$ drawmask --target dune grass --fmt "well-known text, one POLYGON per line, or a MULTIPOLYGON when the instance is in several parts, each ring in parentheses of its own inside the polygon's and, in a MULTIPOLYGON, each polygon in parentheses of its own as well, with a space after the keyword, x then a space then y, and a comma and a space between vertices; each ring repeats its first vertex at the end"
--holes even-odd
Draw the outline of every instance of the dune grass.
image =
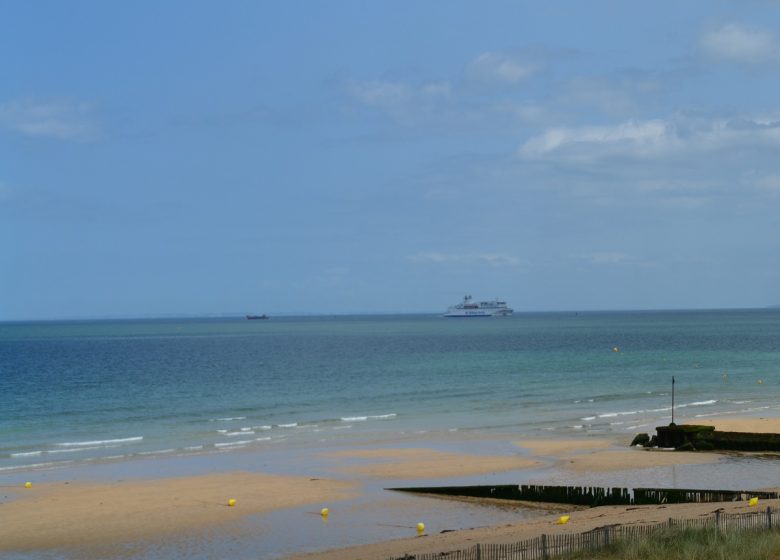
POLYGON ((671 529, 656 533, 651 537, 641 539, 619 541, 597 552, 579 553, 562 557, 566 560, 742 560, 780 560, 780 532, 768 531, 717 532, 714 528, 706 529, 671 529))

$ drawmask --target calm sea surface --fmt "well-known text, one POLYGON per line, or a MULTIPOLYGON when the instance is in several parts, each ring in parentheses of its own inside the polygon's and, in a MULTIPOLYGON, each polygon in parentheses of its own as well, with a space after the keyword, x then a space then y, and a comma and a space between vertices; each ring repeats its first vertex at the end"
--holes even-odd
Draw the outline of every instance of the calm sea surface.
POLYGON ((436 316, 388 316, 281 318, 259 321, 216 319, 0 323, 0 472, 102 461, 120 461, 145 455, 225 452, 234 449, 389 438, 402 434, 468 432, 513 432, 551 437, 591 433, 637 433, 671 419, 671 376, 676 376, 676 418, 691 420, 728 415, 777 415, 780 407, 780 310, 729 311, 519 314, 511 318, 447 319, 436 316))

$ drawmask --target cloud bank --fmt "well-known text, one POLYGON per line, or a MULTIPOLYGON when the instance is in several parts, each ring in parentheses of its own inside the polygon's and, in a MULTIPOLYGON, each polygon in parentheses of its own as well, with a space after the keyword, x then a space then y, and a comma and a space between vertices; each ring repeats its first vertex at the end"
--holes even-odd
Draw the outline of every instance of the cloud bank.
POLYGON ((715 30, 705 33, 700 40, 699 47, 704 54, 714 60, 733 63, 753 65, 780 61, 780 51, 778 51, 778 43, 772 33, 758 29, 748 27, 735 23, 729 23, 715 30))
POLYGON ((27 99, 0 104, 0 126, 27 136, 52 138, 63 140, 86 140, 93 139, 97 134, 97 128, 91 116, 91 109, 88 104, 62 101, 51 101, 45 102, 27 99))

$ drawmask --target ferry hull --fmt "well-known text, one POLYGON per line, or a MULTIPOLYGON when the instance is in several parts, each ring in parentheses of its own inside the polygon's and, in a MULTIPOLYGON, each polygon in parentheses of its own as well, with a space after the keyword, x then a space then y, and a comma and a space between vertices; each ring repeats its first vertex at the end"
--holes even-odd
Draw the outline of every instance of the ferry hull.
POLYGON ((442 315, 445 317, 461 318, 484 317, 501 317, 510 316, 514 311, 507 306, 505 301, 497 299, 490 301, 474 302, 469 294, 464 299, 462 303, 449 307, 447 311, 442 315))

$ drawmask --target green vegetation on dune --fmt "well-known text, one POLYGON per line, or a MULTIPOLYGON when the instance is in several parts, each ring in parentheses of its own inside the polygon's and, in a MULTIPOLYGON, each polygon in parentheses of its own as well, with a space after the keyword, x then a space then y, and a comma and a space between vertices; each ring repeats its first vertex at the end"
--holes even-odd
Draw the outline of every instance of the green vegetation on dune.
POLYGON ((599 551, 585 552, 563 556, 563 560, 746 560, 780 560, 780 533, 768 531, 718 532, 712 528, 706 529, 672 529, 656 533, 651 537, 637 539, 621 540, 599 551))

